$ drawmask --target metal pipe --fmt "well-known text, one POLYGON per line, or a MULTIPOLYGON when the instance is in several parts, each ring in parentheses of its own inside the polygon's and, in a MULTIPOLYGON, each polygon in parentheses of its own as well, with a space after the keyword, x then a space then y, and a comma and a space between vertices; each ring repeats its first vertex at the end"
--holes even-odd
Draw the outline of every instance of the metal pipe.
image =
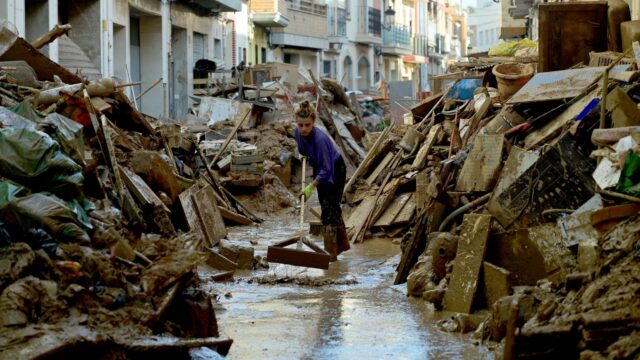
POLYGON ((438 232, 442 232, 450 222, 458 216, 477 206, 481 205, 489 200, 492 194, 493 193, 488 193, 479 198, 478 198, 471 202, 457 209, 451 213, 444 220, 440 226, 438 232))

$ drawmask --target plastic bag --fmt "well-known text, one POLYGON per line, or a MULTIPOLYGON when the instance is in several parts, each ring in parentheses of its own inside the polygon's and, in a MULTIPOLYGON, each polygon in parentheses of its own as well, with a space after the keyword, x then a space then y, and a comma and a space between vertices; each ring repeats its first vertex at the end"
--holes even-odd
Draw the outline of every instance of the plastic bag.
POLYGON ((515 41, 508 41, 502 42, 491 47, 488 52, 488 56, 496 56, 511 57, 515 55, 517 51, 523 49, 532 48, 532 49, 537 47, 537 43, 529 39, 526 38, 521 40, 515 41))
POLYGON ((36 228, 41 228, 50 234, 58 241, 72 243, 89 243, 90 239, 78 217, 63 201, 55 196, 38 193, 20 198, 15 198, 0 209, 0 216, 11 229, 11 234, 24 234, 27 229, 36 228))
POLYGON ((40 115, 29 100, 25 100, 9 108, 10 110, 19 115, 36 123, 41 123, 44 119, 44 117, 40 115))
POLYGON ((83 126, 80 124, 62 115, 56 113, 52 113, 47 116, 39 126, 39 129, 48 134, 59 143, 63 152, 80 165, 85 165, 84 154, 84 141, 83 126))
POLYGON ((8 109, 0 106, 0 128, 5 127, 5 128, 12 127, 19 128, 23 128, 27 127, 32 129, 35 128, 36 123, 15 113, 8 109))
POLYGON ((27 186, 35 191, 50 191, 63 196, 67 194, 77 195, 83 180, 81 172, 82 168, 62 152, 58 143, 45 133, 33 129, 23 128, 6 128, 0 130, 0 175, 27 186))
POLYGON ((629 150, 625 158, 624 164, 618 183, 616 187, 616 191, 635 196, 640 196, 640 155, 632 150, 629 150))

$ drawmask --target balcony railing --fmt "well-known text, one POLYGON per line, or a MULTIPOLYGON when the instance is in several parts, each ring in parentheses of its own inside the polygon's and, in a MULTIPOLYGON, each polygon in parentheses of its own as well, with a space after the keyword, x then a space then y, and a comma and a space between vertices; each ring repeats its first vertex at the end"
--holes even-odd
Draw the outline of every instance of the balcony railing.
POLYGON ((288 9, 295 10, 312 14, 322 16, 327 16, 327 4, 321 4, 311 1, 302 0, 298 0, 292 1, 293 0, 288 0, 287 5, 288 9))
POLYGON ((334 37, 342 37, 346 36, 347 30, 347 13, 346 9, 338 7, 328 7, 328 35, 334 37))
POLYGON ((408 26, 400 24, 392 24, 389 29, 384 29, 383 34, 383 46, 390 46, 404 48, 408 49, 411 48, 410 31, 408 26))
POLYGON ((427 36, 423 35, 415 35, 413 39, 413 54, 415 55, 424 56, 428 56, 428 40, 427 36))
POLYGON ((380 9, 375 8, 366 6, 358 6, 358 32, 361 34, 366 34, 371 35, 377 37, 381 37, 382 28, 381 17, 381 13, 380 9))

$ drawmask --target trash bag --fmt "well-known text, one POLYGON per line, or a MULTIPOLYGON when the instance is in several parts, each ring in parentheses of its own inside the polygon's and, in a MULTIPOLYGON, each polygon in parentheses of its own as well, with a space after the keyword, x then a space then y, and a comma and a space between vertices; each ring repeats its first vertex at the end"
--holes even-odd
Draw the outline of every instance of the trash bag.
POLYGON ((0 107, 0 128, 6 128, 10 127, 19 128, 31 128, 31 129, 35 128, 36 123, 24 117, 19 115, 4 107, 0 107))
POLYGON ((80 124, 62 115, 55 113, 50 114, 39 124, 38 129, 48 134, 58 142, 63 152, 77 163, 83 165, 85 164, 84 153, 84 143, 83 126, 80 124))
POLYGON ((511 57, 515 55, 518 50, 537 47, 537 42, 536 42, 526 38, 521 40, 515 41, 508 41, 502 42, 491 47, 488 52, 488 56, 494 56, 511 57))
POLYGON ((72 160, 61 151, 58 143, 45 133, 30 128, 5 128, 0 130, 0 175, 17 182, 37 191, 51 191, 61 196, 70 195, 74 196, 79 194, 83 179, 81 172, 83 168, 72 160))
POLYGON ((446 96, 447 100, 448 99, 469 100, 474 98, 474 90, 482 85, 482 79, 462 79, 457 81, 453 87, 449 91, 446 96))
POLYGON ((640 155, 633 150, 629 150, 625 158, 624 164, 618 183, 616 187, 616 191, 635 196, 640 196, 640 155))
POLYGON ((22 186, 11 181, 7 180, 0 180, 0 207, 4 206, 8 202, 16 196, 23 188, 22 186))
POLYGON ((36 123, 40 123, 45 119, 41 114, 40 115, 29 100, 25 100, 9 108, 10 110, 19 115, 36 123))
POLYGON ((15 198, 0 209, 0 216, 11 229, 11 234, 22 235, 22 239, 18 239, 14 238, 14 241, 23 241, 26 239, 25 230, 35 228, 41 228, 53 236, 58 242, 73 243, 90 243, 90 237, 83 228, 83 223, 79 220, 77 214, 60 199, 53 195, 46 195, 41 193, 37 193, 19 198, 15 198))

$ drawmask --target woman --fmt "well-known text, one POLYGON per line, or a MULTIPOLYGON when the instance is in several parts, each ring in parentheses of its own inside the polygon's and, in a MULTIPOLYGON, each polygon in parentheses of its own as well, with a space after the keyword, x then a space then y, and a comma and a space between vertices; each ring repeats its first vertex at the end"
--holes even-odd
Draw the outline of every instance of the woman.
POLYGON ((313 169, 314 180, 301 191, 307 200, 312 194, 314 189, 317 188, 321 209, 321 217, 323 228, 324 247, 331 257, 331 261, 335 261, 340 253, 350 248, 340 204, 345 184, 346 172, 346 165, 339 151, 331 139, 325 132, 314 126, 316 117, 315 112, 308 101, 304 101, 296 112, 296 119, 297 127, 295 133, 295 137, 300 154, 307 157, 313 169))

